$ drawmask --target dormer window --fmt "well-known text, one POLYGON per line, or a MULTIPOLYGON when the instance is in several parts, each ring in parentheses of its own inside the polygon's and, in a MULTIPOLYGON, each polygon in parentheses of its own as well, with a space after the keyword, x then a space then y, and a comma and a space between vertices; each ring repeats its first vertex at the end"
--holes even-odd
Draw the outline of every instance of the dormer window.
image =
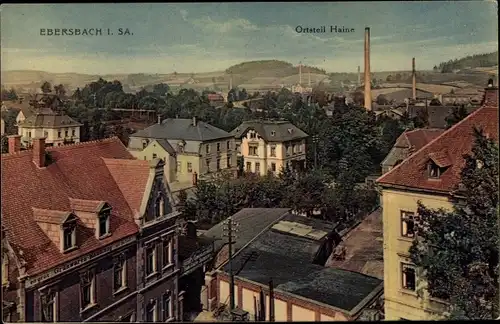
POLYGON ((64 223, 62 227, 63 233, 63 251, 66 252, 75 248, 76 248, 76 220, 72 220, 65 223, 64 223))
POLYGON ((110 234, 110 217, 111 211, 110 209, 106 209, 101 211, 98 216, 98 228, 99 238, 101 238, 110 234))
POLYGON ((439 167, 435 163, 431 161, 429 164, 428 169, 429 174, 429 178, 435 179, 439 179, 440 175, 441 175, 441 171, 439 167))
POLYGON ((441 152, 433 153, 429 154, 429 160, 427 168, 428 175, 429 179, 439 179, 441 176, 452 163, 446 150, 441 152))

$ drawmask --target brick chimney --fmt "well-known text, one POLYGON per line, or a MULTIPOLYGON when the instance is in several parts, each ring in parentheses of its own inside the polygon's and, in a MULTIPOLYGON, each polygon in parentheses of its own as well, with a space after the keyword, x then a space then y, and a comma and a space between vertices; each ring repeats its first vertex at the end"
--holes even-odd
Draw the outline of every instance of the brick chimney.
POLYGON ((46 167, 45 162, 45 137, 41 137, 39 138, 34 138, 33 141, 33 162, 40 168, 46 167))
MULTIPOLYGON (((485 89, 485 91, 482 104, 484 106, 490 106, 498 108, 498 87, 494 85, 494 83, 493 79, 489 79, 488 81, 488 85, 485 89)), ((10 146, 10 141, 9 144, 10 146)))
POLYGON ((412 58, 412 96, 413 100, 416 100, 416 73, 415 62, 415 58, 412 58))
POLYGON ((197 172, 194 172, 192 175, 192 183, 195 187, 197 185, 198 181, 198 176, 197 172))
POLYGON ((10 153, 19 152, 21 148, 21 135, 11 135, 9 136, 8 137, 8 153, 10 153))
POLYGON ((364 105, 367 110, 371 111, 372 107, 371 87, 370 56, 370 28, 366 26, 365 30, 364 61, 364 105))

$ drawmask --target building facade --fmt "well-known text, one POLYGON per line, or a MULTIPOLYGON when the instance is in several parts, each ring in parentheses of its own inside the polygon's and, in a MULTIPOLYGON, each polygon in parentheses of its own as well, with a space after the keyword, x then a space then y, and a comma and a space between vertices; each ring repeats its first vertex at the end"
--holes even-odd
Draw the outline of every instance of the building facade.
POLYGON ((106 321, 166 321, 179 319, 182 310, 178 301, 183 298, 177 287, 180 269, 177 257, 178 215, 164 173, 163 162, 157 159, 152 162, 138 161, 131 156, 118 138, 56 147, 46 148, 43 138, 34 139, 33 150, 20 151, 19 135, 9 138, 10 153, 2 155, 2 171, 8 175, 2 181, 2 250, 3 278, 3 321, 39 322, 106 321), (20 185, 24 188, 21 192, 16 190, 20 185))
POLYGON ((306 152, 306 140, 308 135, 291 123, 286 121, 249 121, 242 124, 232 131, 238 146, 238 151, 243 159, 243 166, 245 171, 263 175, 270 173, 277 174, 288 165, 289 169, 300 170, 305 170, 306 152))
POLYGON ((128 148, 132 155, 140 159, 148 159, 155 155, 160 158, 165 158, 165 146, 170 145, 169 151, 175 152, 175 178, 170 182, 193 183, 193 176, 202 179, 208 178, 224 170, 235 174, 237 169, 236 160, 235 141, 232 135, 218 128, 194 119, 167 119, 160 123, 153 125, 130 136, 128 148), (147 147, 154 140, 165 140, 164 145, 153 147, 147 147), (145 149, 147 154, 143 154, 145 149))
POLYGON ((440 300, 429 295, 425 288, 426 284, 419 269, 411 263, 409 251, 416 234, 414 230, 415 223, 418 219, 417 210, 419 201, 429 208, 451 210, 457 198, 455 193, 460 182, 460 173, 465 163, 463 156, 470 153, 474 143, 473 127, 482 128, 485 135, 498 141, 498 88, 487 88, 483 106, 424 146, 396 167, 378 179, 377 183, 382 189, 384 236, 384 291, 385 319, 390 320, 429 320, 441 318, 447 305, 446 301, 440 300))

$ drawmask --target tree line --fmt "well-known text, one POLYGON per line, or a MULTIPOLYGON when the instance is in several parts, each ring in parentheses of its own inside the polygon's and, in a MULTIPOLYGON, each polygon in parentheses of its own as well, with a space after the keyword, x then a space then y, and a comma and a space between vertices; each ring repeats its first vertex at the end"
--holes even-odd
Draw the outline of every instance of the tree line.
POLYGON ((442 62, 435 66, 434 67, 434 71, 439 71, 442 73, 451 73, 455 70, 468 69, 479 67, 493 67, 498 65, 498 51, 491 53, 470 55, 460 59, 453 59, 446 62, 442 62))

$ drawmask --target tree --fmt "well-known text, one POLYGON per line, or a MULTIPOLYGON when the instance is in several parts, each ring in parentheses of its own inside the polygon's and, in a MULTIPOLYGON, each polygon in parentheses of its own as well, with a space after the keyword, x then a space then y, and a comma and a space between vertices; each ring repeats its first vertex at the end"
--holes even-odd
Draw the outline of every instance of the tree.
POLYGON ((429 116, 427 108, 423 109, 421 109, 417 110, 416 116, 413 119, 413 124, 415 128, 424 128, 428 126, 429 124, 429 116))
POLYGON ((392 82, 393 80, 393 76, 392 75, 388 75, 386 78, 387 83, 388 82, 392 82))
POLYGON ((401 81, 402 77, 400 73, 397 73, 395 77, 396 82, 397 81, 401 81))
POLYGON ((463 119, 468 116, 468 112, 465 106, 461 105, 460 107, 453 107, 452 111, 450 113, 445 119, 447 123, 447 128, 449 128, 463 119))
POLYGON ((355 104, 359 106, 364 106, 364 96, 363 92, 359 91, 357 91, 353 93, 352 97, 355 104))
POLYGON ((41 88, 42 92, 46 94, 47 93, 51 93, 52 91, 52 87, 50 83, 46 81, 42 83, 41 88))
POLYGON ((60 84, 54 86, 54 90, 56 95, 60 97, 58 98, 62 98, 64 97, 66 93, 66 89, 65 89, 64 85, 60 84))
POLYGON ((453 318, 472 319, 493 319, 499 316, 498 301, 498 248, 499 244, 498 223, 499 210, 498 199, 498 146, 493 139, 486 138, 481 130, 474 129, 475 141, 471 154, 465 156, 465 165, 461 172, 461 187, 457 192, 461 199, 455 203, 452 211, 430 209, 419 202, 418 213, 421 221, 416 224, 416 238, 410 250, 411 258, 417 267, 422 270, 422 276, 427 283, 427 288, 431 296, 446 300, 450 304, 449 316, 453 318))
POLYGON ((385 105, 389 104, 389 101, 385 95, 381 94, 377 96, 376 100, 377 104, 381 105, 385 105))

